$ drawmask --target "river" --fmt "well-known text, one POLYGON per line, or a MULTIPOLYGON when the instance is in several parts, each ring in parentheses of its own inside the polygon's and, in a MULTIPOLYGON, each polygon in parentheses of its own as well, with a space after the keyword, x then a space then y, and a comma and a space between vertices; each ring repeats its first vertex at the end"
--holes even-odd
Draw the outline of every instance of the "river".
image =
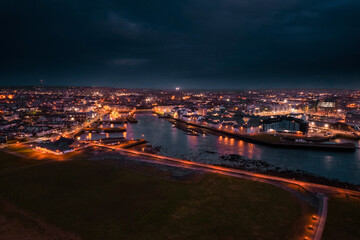
MULTIPOLYGON (((356 184, 360 184, 360 151, 350 152, 338 152, 309 150, 273 148, 246 142, 241 140, 209 134, 207 135, 194 136, 188 135, 180 129, 172 127, 172 124, 165 119, 158 118, 156 115, 148 114, 137 114, 138 124, 127 124, 127 128, 126 137, 130 139, 145 138, 152 145, 161 147, 159 154, 167 156, 176 157, 197 161, 203 159, 210 161, 216 162, 220 161, 219 155, 238 154, 250 159, 261 160, 280 167, 284 167, 295 170, 299 169, 322 176, 356 184)), ((359 142, 354 143, 359 147, 359 142)))

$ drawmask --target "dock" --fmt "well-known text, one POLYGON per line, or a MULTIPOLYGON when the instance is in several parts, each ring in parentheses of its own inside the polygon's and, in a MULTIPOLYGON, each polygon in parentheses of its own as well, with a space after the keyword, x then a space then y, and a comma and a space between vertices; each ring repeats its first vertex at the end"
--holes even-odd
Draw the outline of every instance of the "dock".
POLYGON ((126 130, 126 128, 125 127, 109 128, 110 127, 106 128, 102 128, 88 127, 89 128, 84 128, 83 131, 96 132, 114 133, 117 132, 125 132, 126 130))

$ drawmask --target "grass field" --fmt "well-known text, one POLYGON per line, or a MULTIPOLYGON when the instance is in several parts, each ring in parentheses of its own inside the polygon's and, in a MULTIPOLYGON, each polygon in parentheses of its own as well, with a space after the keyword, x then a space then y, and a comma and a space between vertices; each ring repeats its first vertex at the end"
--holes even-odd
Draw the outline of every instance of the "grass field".
POLYGON ((19 157, 15 155, 10 154, 0 151, 0 174, 2 170, 3 171, 20 167, 26 166, 37 162, 36 160, 32 160, 19 157))
POLYGON ((342 239, 351 240, 356 240, 360 239, 360 199, 339 197, 334 197, 329 199, 328 206, 328 216, 326 222, 325 229, 323 235, 324 240, 342 239))
POLYGON ((77 234, 84 239, 292 239, 302 231, 301 216, 301 205, 288 192, 269 185, 250 181, 215 175, 206 175, 200 180, 193 183, 173 181, 137 173, 96 162, 81 160, 63 162, 53 162, 29 168, 20 169, 12 174, 0 175, 0 195, 4 197, 19 207, 39 216, 44 220, 69 232, 77 234))

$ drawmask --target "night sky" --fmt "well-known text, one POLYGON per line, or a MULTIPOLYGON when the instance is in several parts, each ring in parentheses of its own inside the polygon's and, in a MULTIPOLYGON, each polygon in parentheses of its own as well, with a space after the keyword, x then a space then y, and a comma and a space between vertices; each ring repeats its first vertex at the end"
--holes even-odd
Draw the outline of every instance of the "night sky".
POLYGON ((238 88, 345 88, 360 89, 360 0, 175 0, 130 0, 124 1, 116 0, 0 0, 0 86, 25 85, 37 85, 42 78, 47 85, 102 86, 138 88, 213 88, 231 89, 238 88))

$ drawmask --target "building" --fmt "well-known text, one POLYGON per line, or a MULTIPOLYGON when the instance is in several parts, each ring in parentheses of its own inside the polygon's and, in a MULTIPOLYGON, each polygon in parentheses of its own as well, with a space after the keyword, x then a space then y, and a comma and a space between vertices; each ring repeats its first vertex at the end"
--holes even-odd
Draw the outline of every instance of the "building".
POLYGON ((75 150, 75 148, 80 146, 80 143, 74 139, 66 138, 62 137, 55 141, 47 141, 39 143, 35 146, 35 149, 39 151, 56 154, 58 155, 65 154, 71 152, 75 150))
POLYGON ((345 122, 350 125, 360 125, 360 111, 351 111, 346 114, 345 122))
POLYGON ((15 113, 13 114, 6 114, 3 116, 4 120, 11 122, 12 121, 19 119, 19 114, 15 113))
POLYGON ((168 115, 173 111, 176 106, 174 105, 167 105, 165 106, 155 106, 154 108, 154 112, 161 115, 168 115))
POLYGON ((290 117, 279 117, 277 118, 268 118, 263 120, 262 125, 262 131, 267 132, 282 132, 295 133, 300 132, 304 133, 308 131, 308 123, 305 121, 301 119, 290 117))
POLYGON ((317 104, 317 108, 319 111, 323 111, 328 112, 334 110, 335 110, 336 106, 335 102, 331 101, 321 101, 317 104))
POLYGON ((85 112, 69 112, 68 114, 67 112, 67 117, 69 121, 85 121, 87 118, 87 113, 85 112))
POLYGON ((207 108, 203 107, 200 107, 196 110, 196 114, 203 116, 206 116, 207 114, 207 108))

